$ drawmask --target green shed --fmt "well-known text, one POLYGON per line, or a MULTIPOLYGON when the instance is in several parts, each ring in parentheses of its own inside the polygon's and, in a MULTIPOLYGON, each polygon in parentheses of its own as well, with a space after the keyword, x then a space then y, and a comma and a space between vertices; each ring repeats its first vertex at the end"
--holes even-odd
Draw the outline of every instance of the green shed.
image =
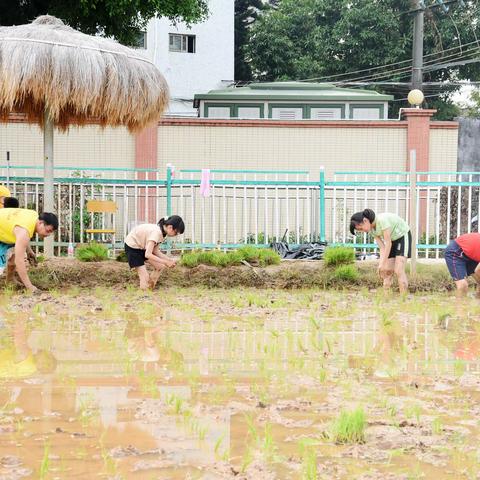
POLYGON ((273 119, 278 120, 340 120, 344 119, 363 120, 379 120, 388 119, 388 102, 392 100, 394 96, 382 94, 372 90, 363 90, 338 87, 332 84, 295 82, 273 82, 271 83, 253 83, 239 87, 235 86, 217 90, 213 90, 204 94, 196 94, 194 98, 194 107, 198 108, 199 116, 203 118, 273 119))

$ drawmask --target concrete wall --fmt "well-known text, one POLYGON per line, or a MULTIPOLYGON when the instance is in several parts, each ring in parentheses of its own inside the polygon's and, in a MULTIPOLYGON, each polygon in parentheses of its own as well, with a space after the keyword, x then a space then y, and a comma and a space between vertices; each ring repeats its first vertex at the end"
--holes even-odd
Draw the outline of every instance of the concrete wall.
MULTIPOLYGON (((79 128, 72 127, 67 133, 55 132, 55 165, 86 167, 153 168, 157 158, 157 167, 163 171, 170 162, 178 168, 309 170, 313 179, 317 178, 321 166, 325 167, 328 179, 337 171, 389 171, 405 170, 407 163, 407 122, 370 122, 366 121, 312 122, 229 121, 198 119, 165 119, 159 125, 156 139, 145 134, 135 137, 123 128, 101 128, 95 125, 79 128), (149 146, 147 159, 145 149, 143 143, 149 146)), ((0 166, 5 164, 6 150, 11 151, 11 165, 43 165, 43 138, 39 127, 17 121, 0 125, 0 166)), ((457 166, 457 151, 458 133, 457 124, 452 122, 433 122, 430 129, 429 159, 430 170, 456 171, 457 166)))
POLYGON ((234 78, 234 0, 208 0, 210 15, 205 22, 188 26, 181 22, 176 25, 171 24, 166 18, 154 19, 149 22, 147 30, 147 49, 145 53, 157 65, 164 75, 170 87, 172 102, 170 106, 170 112, 177 113, 189 112, 196 115, 192 102, 195 93, 203 93, 221 86, 223 81, 231 82, 234 78), (169 33, 176 33, 196 36, 196 53, 169 52, 169 33))
MULTIPOLYGON (((124 128, 102 128, 96 125, 92 125, 81 128, 72 127, 65 133, 55 131, 54 142, 54 163, 59 166, 108 168, 106 167, 134 168, 135 158, 135 138, 124 128)), ((43 134, 38 126, 21 123, 2 123, 0 127, 0 166, 5 165, 6 151, 10 151, 10 162, 12 166, 34 166, 43 164, 43 134)))

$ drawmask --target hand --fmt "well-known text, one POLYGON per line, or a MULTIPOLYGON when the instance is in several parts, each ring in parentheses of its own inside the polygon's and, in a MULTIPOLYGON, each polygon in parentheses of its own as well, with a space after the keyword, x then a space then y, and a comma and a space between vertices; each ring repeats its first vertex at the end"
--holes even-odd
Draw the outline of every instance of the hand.
POLYGON ((40 294, 41 293, 39 289, 33 285, 27 288, 27 289, 31 294, 36 295, 40 294))
POLYGON ((169 268, 171 268, 175 267, 177 262, 175 261, 177 260, 170 259, 168 265, 169 268))
POLYGON ((31 266, 36 266, 38 265, 38 261, 34 252, 32 251, 28 251, 27 254, 27 259, 31 266))

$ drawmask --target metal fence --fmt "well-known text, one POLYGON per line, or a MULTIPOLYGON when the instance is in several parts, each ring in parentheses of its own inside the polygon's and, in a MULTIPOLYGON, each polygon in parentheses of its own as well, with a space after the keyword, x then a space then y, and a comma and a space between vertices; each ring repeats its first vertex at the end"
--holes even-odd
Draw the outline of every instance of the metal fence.
MULTIPOLYGON (((394 212, 406 219, 411 218, 412 200, 414 201, 418 256, 439 258, 449 240, 461 234, 479 230, 478 213, 480 209, 480 172, 346 172, 336 172, 328 182, 322 169, 317 179, 311 179, 308 171, 242 170, 174 170, 170 167, 165 171, 142 169, 107 169, 56 167, 55 172, 55 196, 60 225, 55 244, 58 253, 70 243, 80 243, 88 240, 86 231, 89 227, 116 229, 115 241, 119 247, 129 230, 137 223, 155 222, 164 215, 177 214, 184 218, 187 228, 181 242, 181 248, 201 247, 233 248, 246 243, 265 245, 283 238, 294 244, 322 240, 337 244, 352 244, 365 251, 376 248, 373 240, 365 235, 352 237, 348 231, 350 215, 367 207, 377 212, 394 212), (87 214, 86 202, 90 199, 114 200, 119 211, 112 217, 87 214), (412 198, 411 175, 415 175, 416 195, 412 198)), ((0 167, 0 182, 8 184, 22 206, 42 211, 43 202, 43 180, 41 167, 11 167, 0 167)))

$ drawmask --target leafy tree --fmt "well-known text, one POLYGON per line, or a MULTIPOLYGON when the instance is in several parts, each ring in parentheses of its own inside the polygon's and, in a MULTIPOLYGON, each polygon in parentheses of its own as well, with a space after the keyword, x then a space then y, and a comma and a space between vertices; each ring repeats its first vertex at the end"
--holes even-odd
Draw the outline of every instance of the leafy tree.
POLYGON ((0 25, 7 26, 28 23, 41 14, 50 14, 59 17, 72 27, 89 34, 101 33, 107 36, 112 36, 124 44, 135 44, 140 31, 146 28, 147 21, 154 17, 166 17, 173 21, 184 21, 188 23, 193 23, 204 19, 208 13, 207 0, 64 0, 0 0, 0 25))
POLYGON ((265 3, 261 0, 235 0, 235 80, 246 81, 251 80, 252 74, 250 66, 245 57, 245 53, 244 49, 248 39, 248 30, 258 17, 260 11, 265 9, 265 3))
MULTIPOLYGON (((361 80, 367 83, 378 81, 409 82, 411 74, 412 38, 413 27, 412 4, 411 0, 281 0, 276 8, 263 11, 250 30, 249 42, 245 49, 254 77, 265 81, 282 80, 317 79, 323 81, 334 80, 361 80), (376 66, 391 65, 377 70, 366 70, 376 66), (346 73, 360 71, 354 75, 346 73)), ((425 31, 424 48, 426 59, 425 81, 445 81, 463 78, 474 80, 480 78, 480 62, 461 65, 450 65, 446 68, 438 69, 436 64, 443 63, 451 64, 463 59, 471 59, 478 55, 480 44, 475 42, 480 35, 480 7, 477 1, 467 0, 462 4, 451 4, 447 15, 439 8, 428 8, 425 13, 425 31)), ((439 116, 443 118, 453 114, 449 100, 452 90, 447 91, 433 102, 432 95, 440 93, 438 86, 434 92, 431 88, 426 92, 429 105, 434 104, 439 108, 439 116)), ((409 86, 383 89, 399 98, 405 98, 409 86)), ((429 7, 434 4, 433 0, 426 0, 429 7)))
POLYGON ((470 96, 470 98, 471 104, 466 107, 465 112, 464 112, 466 116, 473 118, 480 118, 480 88, 475 88, 472 92, 470 96))

